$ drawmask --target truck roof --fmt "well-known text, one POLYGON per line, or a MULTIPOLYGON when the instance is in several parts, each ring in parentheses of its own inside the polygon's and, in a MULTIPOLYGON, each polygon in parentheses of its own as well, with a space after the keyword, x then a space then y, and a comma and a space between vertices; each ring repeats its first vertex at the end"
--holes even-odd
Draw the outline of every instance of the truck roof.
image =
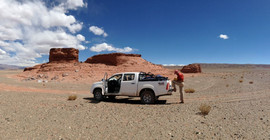
POLYGON ((112 75, 119 74, 128 74, 133 73, 138 74, 142 72, 123 72, 119 73, 116 73, 112 75))

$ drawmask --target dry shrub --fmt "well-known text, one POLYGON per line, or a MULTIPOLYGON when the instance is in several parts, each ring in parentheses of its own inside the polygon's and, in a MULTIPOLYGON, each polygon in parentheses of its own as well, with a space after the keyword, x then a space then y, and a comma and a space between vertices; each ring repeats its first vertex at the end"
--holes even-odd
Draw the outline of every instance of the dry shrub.
POLYGON ((239 80, 240 83, 244 82, 242 81, 244 80, 239 80))
POLYGON ((241 76, 241 80, 242 79, 245 77, 241 76))
POLYGON ((75 95, 70 95, 68 98, 68 100, 76 100, 77 98, 77 96, 75 95))
POLYGON ((226 87, 229 87, 229 84, 226 84, 226 87))
POLYGON ((187 93, 194 93, 196 91, 194 89, 190 88, 184 90, 186 94, 187 93))
POLYGON ((249 84, 253 84, 253 81, 250 81, 249 84))
POLYGON ((199 107, 199 111, 200 110, 202 115, 208 115, 208 114, 210 111, 211 110, 211 106, 207 105, 208 104, 203 104, 199 107))

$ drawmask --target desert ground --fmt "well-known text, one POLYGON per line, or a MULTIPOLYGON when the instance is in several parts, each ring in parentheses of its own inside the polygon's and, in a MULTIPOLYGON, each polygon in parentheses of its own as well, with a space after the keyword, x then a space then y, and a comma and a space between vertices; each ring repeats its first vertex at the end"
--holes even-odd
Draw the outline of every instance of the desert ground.
POLYGON ((160 97, 157 104, 149 105, 145 105, 141 104, 139 98, 116 97, 116 100, 107 100, 100 102, 95 101, 89 91, 92 83, 58 82, 39 83, 35 80, 31 81, 22 81, 14 78, 14 76, 22 72, 22 70, 6 70, 0 71, 0 139, 178 139, 250 139, 270 140, 270 69, 259 67, 229 67, 227 68, 217 67, 202 68, 203 73, 197 74, 185 74, 185 89, 190 88, 195 89, 194 93, 184 93, 185 103, 179 105, 179 92, 174 92, 172 96, 168 96, 160 97), (212 106, 209 114, 204 116, 200 112, 199 108, 201 104, 206 104, 212 106), (77 99, 73 101, 68 101, 68 96, 73 94, 77 95, 77 99))

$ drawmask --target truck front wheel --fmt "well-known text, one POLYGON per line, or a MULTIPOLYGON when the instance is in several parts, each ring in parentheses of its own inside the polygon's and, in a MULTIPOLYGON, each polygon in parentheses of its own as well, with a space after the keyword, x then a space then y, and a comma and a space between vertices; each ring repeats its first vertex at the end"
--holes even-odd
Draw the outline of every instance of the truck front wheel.
POLYGON ((103 99, 102 90, 100 89, 95 89, 94 92, 94 99, 98 101, 101 101, 103 99))
POLYGON ((151 91, 145 90, 147 91, 143 91, 141 95, 141 102, 144 104, 151 104, 155 102, 155 96, 153 92, 151 91))

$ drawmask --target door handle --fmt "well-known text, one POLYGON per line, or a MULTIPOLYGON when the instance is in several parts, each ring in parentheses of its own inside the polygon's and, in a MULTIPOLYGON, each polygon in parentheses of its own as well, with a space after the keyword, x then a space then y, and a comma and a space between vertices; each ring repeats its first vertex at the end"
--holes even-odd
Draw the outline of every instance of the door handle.
POLYGON ((136 83, 132 83, 130 84, 134 84, 136 83))

